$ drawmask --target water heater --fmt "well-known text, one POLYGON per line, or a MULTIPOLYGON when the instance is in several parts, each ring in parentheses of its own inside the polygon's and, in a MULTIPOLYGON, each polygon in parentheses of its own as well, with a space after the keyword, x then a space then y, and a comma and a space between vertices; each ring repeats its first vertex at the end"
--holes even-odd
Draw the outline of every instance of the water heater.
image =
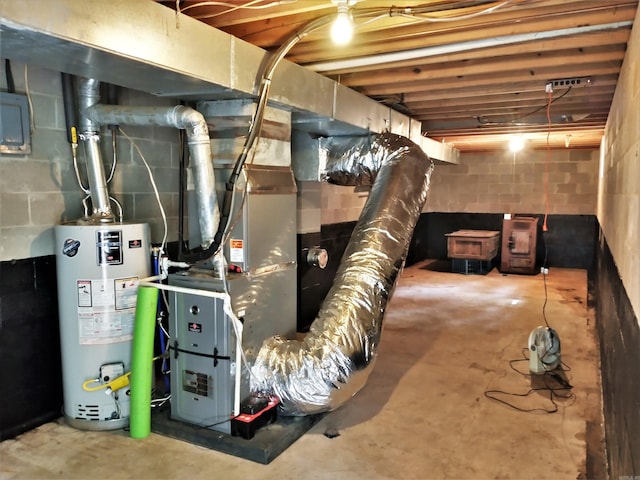
POLYGON ((111 391, 107 384, 130 371, 131 345, 135 316, 135 306, 138 280, 149 276, 150 254, 149 228, 147 224, 83 224, 77 223, 55 226, 55 239, 64 405, 65 421, 73 427, 88 430, 108 430, 126 427, 129 421, 129 387, 111 391))

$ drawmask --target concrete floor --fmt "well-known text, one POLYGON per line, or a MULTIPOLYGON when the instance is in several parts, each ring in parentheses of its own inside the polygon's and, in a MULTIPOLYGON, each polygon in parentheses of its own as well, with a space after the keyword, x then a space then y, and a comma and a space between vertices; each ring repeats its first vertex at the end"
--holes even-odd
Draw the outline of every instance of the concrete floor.
MULTIPOLYGON (((59 420, 0 444, 0 478, 183 479, 214 478, 234 479, 261 478, 296 479, 571 479, 602 478, 602 466, 599 361, 592 311, 587 306, 587 278, 584 270, 552 269, 547 277, 548 302, 546 308, 547 320, 561 337, 563 361, 572 369, 566 375, 573 388, 570 399, 557 399, 558 413, 524 413, 486 398, 485 390, 501 390, 512 393, 527 393, 533 381, 510 368, 509 360, 522 358, 530 330, 543 323, 544 284, 542 276, 502 275, 494 268, 488 275, 465 275, 439 271, 444 263, 427 261, 405 269, 388 310, 376 367, 364 389, 338 410, 328 415, 267 466, 155 434, 143 440, 131 440, 125 432, 84 432, 67 427, 59 420), (325 435, 329 430, 340 435, 330 439, 325 435)), ((501 396, 521 408, 553 408, 547 393, 536 392, 523 398, 501 396)), ((514 367, 528 374, 528 362, 515 362, 514 367)))

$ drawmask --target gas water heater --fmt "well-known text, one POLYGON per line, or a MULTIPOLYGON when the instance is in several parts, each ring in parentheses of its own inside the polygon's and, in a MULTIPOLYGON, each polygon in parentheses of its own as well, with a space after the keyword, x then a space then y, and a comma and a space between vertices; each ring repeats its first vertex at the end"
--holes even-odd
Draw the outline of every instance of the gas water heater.
POLYGON ((64 403, 64 416, 67 423, 76 428, 88 430, 108 430, 128 426, 130 406, 128 386, 119 389, 110 387, 109 383, 130 371, 131 345, 135 316, 135 309, 138 280, 149 276, 150 254, 149 228, 147 224, 128 224, 116 223, 91 224, 80 221, 55 227, 55 240, 64 403))

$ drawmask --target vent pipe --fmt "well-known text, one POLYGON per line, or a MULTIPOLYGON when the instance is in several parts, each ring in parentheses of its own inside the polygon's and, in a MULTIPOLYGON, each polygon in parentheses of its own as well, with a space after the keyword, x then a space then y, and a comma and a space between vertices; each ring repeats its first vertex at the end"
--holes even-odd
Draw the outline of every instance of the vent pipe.
MULTIPOLYGON (((81 125, 91 126, 97 135, 99 125, 112 125, 163 126, 185 129, 190 153, 198 212, 202 247, 206 248, 212 243, 219 223, 220 217, 216 194, 213 160, 208 128, 205 118, 201 113, 189 107, 179 105, 171 107, 140 107, 98 104, 99 98, 99 82, 86 79, 80 83, 80 91, 86 91, 85 96, 92 99, 84 102, 81 108, 82 121, 81 125)), ((106 181, 104 188, 106 193, 106 181)))
POLYGON ((82 79, 79 84, 78 91, 78 104, 80 117, 79 124, 79 139, 84 142, 87 161, 87 173, 93 213, 87 220, 97 222, 114 222, 115 218, 111 209, 104 168, 101 155, 99 130, 100 125, 92 120, 87 114, 88 110, 100 101, 99 88, 99 81, 92 79, 82 79))
POLYGON ((334 139, 328 147, 326 179, 330 182, 345 185, 374 184, 343 256, 332 286, 307 336, 301 341, 287 340, 277 336, 266 340, 259 351, 252 369, 251 384, 252 391, 279 396, 284 414, 304 415, 330 411, 340 406, 363 387, 374 365, 380 340, 384 313, 400 271, 404 264, 414 228, 425 202, 433 164, 420 147, 404 137, 389 133, 354 140, 334 139))

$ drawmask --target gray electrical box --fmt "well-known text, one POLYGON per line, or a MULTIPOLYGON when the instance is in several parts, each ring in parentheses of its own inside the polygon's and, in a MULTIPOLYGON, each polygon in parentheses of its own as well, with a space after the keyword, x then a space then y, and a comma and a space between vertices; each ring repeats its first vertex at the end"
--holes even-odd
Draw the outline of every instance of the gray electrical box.
MULTIPOLYGON (((296 263, 296 186, 291 169, 287 167, 263 166, 246 165, 245 170, 247 190, 244 202, 238 201, 240 212, 236 211, 233 216, 239 220, 232 222, 229 239, 224 248, 225 256, 230 264, 239 266, 244 272, 261 273, 296 263)), ((228 172, 223 170, 217 176, 217 180, 229 177, 228 172)), ((239 190, 245 187, 242 182, 238 186, 239 190)), ((238 198, 242 197, 242 192, 238 191, 238 198)))
POLYGON ((31 153, 31 144, 29 120, 28 100, 26 96, 4 92, 0 92, 0 153, 5 154, 27 154, 31 153))

